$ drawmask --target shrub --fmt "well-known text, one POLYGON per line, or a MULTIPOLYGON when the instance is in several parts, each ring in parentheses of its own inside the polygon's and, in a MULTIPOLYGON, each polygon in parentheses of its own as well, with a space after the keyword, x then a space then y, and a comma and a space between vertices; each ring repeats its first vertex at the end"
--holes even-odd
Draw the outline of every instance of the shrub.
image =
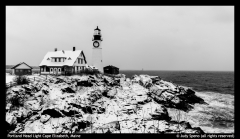
POLYGON ((97 70, 85 69, 83 70, 82 70, 79 72, 75 74, 79 75, 97 75, 101 73, 97 70))
POLYGON ((11 104, 10 111, 17 109, 15 108, 19 108, 19 107, 24 105, 24 99, 18 95, 15 95, 11 97, 6 100, 6 102, 11 104))
POLYGON ((6 92, 8 90, 9 86, 7 83, 5 86, 6 92))
POLYGON ((28 84, 29 83, 29 79, 25 76, 16 76, 14 79, 14 81, 17 85, 28 84))
POLYGON ((119 77, 117 75, 104 73, 103 75, 113 78, 114 79, 119 77))

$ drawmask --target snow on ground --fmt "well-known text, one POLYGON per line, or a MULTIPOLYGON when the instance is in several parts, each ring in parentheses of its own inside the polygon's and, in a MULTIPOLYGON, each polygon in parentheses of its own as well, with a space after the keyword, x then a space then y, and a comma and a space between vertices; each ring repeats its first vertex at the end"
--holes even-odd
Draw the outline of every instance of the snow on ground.
MULTIPOLYGON (((14 80, 14 77, 16 77, 16 75, 11 75, 7 73, 6 74, 6 83, 8 83, 14 80)), ((32 78, 37 77, 46 78, 46 75, 32 74, 34 75, 27 75, 28 78, 32 78)))
POLYGON ((12 79, 16 76, 14 75, 6 75, 6 83, 8 83, 14 80, 12 79))

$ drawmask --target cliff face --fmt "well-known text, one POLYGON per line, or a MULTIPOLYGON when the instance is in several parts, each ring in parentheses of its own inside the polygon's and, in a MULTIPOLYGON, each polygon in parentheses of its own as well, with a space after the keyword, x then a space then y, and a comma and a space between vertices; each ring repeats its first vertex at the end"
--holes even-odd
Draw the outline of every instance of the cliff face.
POLYGON ((180 111, 186 112, 191 111, 196 103, 207 105, 202 98, 196 96, 194 91, 186 87, 176 85, 176 84, 162 80, 160 77, 146 75, 134 76, 130 79, 125 77, 125 75, 121 74, 113 78, 105 75, 91 76, 77 76, 50 78, 42 82, 36 82, 26 85, 16 86, 7 90, 6 95, 6 120, 7 130, 12 133, 180 133, 204 133, 200 127, 192 127, 187 121, 181 121, 177 118, 172 118, 169 114, 169 109, 176 109, 178 113, 175 114, 180 117, 180 111))

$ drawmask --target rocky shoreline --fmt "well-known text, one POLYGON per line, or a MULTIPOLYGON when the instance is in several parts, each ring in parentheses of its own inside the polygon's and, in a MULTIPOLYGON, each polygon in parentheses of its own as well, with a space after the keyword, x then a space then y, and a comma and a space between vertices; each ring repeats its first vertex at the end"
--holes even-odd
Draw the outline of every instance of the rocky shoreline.
POLYGON ((99 74, 97 75, 71 76, 66 77, 62 76, 54 78, 49 78, 45 81, 39 82, 34 82, 27 85, 21 85, 10 88, 6 91, 6 123, 8 132, 13 133, 200 133, 205 133, 200 127, 192 127, 187 120, 183 121, 173 119, 169 114, 169 109, 176 109, 180 114, 176 116, 181 116, 180 111, 188 112, 194 108, 194 104, 208 105, 202 98, 198 97, 192 89, 162 80, 159 76, 139 75, 135 75, 131 78, 126 78, 124 74, 120 74, 116 76, 110 76, 99 74))

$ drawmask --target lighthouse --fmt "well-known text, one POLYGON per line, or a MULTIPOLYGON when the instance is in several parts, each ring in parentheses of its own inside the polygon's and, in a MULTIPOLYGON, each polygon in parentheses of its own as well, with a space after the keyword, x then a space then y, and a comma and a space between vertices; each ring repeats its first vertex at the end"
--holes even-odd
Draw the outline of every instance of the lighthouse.
POLYGON ((101 44, 102 40, 101 31, 98 27, 98 25, 96 29, 94 29, 94 33, 92 41, 93 41, 92 56, 92 65, 98 69, 99 71, 103 73, 103 67, 102 52, 102 48, 101 44))

